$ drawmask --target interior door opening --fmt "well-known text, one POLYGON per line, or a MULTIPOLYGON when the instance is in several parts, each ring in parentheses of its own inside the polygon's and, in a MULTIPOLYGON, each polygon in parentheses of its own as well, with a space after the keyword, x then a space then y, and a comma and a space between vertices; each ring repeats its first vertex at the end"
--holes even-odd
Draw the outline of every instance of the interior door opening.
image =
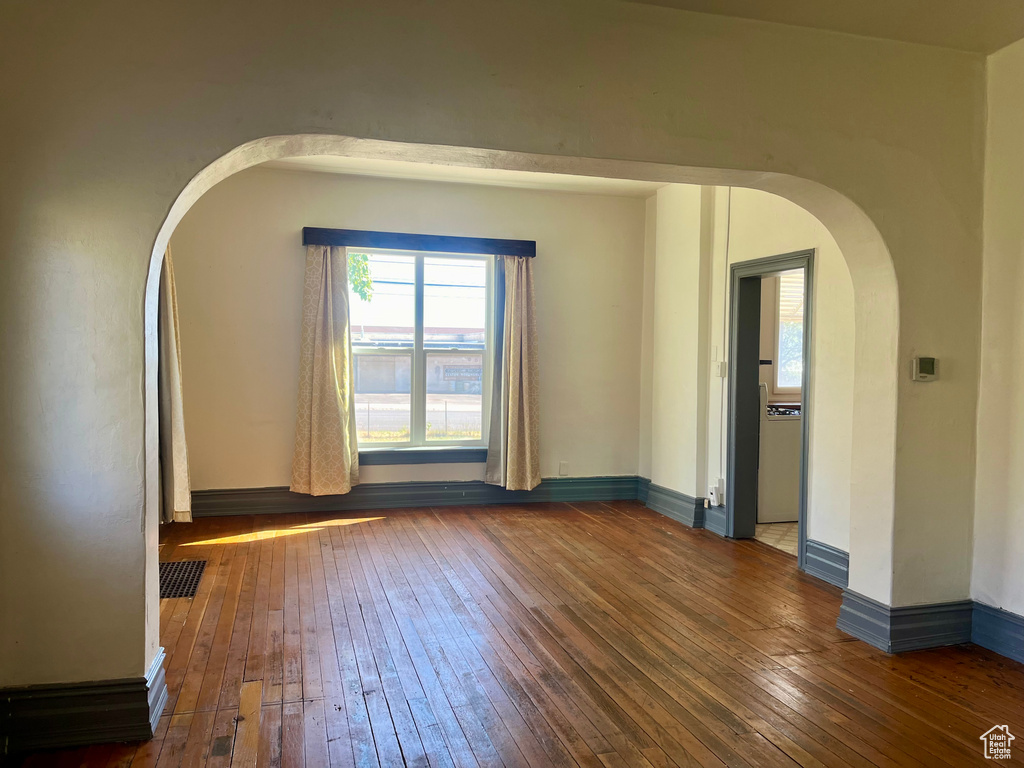
POLYGON ((731 270, 730 355, 726 521, 726 535, 736 538, 754 538, 797 557, 800 569, 804 566, 806 534, 807 467, 809 424, 811 298, 813 251, 806 251, 737 264, 731 270))

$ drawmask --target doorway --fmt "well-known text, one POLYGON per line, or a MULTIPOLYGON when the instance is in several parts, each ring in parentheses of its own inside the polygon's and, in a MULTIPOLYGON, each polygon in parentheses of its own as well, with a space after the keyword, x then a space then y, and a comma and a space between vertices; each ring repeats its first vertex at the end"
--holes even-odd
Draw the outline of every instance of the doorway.
POLYGON ((735 538, 756 538, 797 556, 799 569, 804 569, 806 539, 809 427, 810 359, 812 319, 813 249, 734 264, 730 272, 729 412, 727 424, 726 535, 735 538))

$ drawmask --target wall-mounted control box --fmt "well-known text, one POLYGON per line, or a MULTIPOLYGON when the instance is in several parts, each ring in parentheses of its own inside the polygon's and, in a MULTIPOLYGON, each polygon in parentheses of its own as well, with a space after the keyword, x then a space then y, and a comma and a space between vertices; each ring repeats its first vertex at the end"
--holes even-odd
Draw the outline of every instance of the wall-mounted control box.
POLYGON ((915 381, 931 381, 937 379, 937 362, 936 358, 930 357, 914 357, 912 363, 912 379, 915 381))

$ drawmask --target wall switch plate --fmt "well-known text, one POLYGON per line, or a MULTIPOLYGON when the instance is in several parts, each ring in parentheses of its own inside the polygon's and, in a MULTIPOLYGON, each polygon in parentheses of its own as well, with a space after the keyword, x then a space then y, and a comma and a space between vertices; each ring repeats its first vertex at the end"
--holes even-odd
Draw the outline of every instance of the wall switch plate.
POLYGON ((912 363, 912 379, 915 381, 931 381, 937 378, 938 369, 937 359, 930 357, 914 357, 912 363))
POLYGON ((568 476, 569 472, 569 463, 566 461, 560 461, 558 469, 559 476, 568 476))

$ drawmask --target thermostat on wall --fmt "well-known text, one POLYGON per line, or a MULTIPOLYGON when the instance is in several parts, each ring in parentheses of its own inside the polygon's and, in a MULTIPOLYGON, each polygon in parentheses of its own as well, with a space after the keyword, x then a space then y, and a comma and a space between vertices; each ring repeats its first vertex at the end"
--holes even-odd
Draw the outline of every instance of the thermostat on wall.
POLYGON ((930 357, 913 357, 912 379, 915 381, 931 381, 937 378, 937 362, 936 358, 930 357))

